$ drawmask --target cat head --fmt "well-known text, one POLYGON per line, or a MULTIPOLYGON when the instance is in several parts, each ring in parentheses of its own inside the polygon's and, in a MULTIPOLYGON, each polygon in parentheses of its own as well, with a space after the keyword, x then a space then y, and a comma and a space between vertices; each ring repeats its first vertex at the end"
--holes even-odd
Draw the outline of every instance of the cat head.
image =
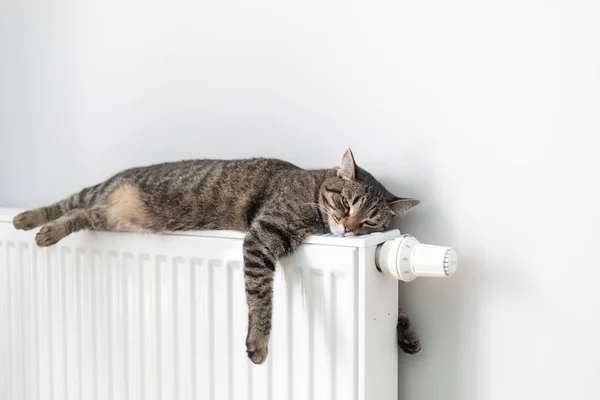
POLYGON ((327 214, 330 233, 337 235, 342 235, 348 231, 358 235, 387 230, 396 216, 403 216, 411 209, 419 204, 419 200, 408 198, 401 198, 393 195, 369 173, 356 165, 352 152, 349 148, 343 155, 341 164, 337 169, 335 173, 330 175, 324 182, 321 188, 319 202, 322 210, 327 214))

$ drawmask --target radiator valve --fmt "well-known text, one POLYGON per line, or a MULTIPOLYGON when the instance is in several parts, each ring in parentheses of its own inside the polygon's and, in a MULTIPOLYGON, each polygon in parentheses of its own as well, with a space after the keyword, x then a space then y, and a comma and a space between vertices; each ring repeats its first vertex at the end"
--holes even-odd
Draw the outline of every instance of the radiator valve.
POLYGON ((409 235, 404 235, 387 241, 379 245, 376 251, 376 264, 378 269, 382 272, 388 274, 401 281, 409 282, 413 280, 417 277, 450 277, 455 273, 457 266, 457 254, 453 249, 448 247, 425 244, 420 243, 417 239, 409 235))

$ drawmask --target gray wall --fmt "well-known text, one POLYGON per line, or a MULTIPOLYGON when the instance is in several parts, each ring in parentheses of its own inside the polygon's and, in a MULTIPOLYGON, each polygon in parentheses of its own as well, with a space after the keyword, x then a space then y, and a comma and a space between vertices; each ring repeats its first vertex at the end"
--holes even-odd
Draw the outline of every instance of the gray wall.
POLYGON ((398 195, 419 197, 423 204, 402 222, 402 229, 428 242, 455 246, 460 256, 460 269, 452 280, 423 280, 401 285, 401 299, 422 336, 424 351, 417 357, 401 356, 400 391, 402 399, 452 400, 600 398, 599 260, 596 254, 599 220, 600 50, 599 4, 595 0, 542 2, 533 0, 469 1, 314 1, 289 3, 270 0, 212 2, 125 0, 31 1, 3 0, 0 12, 0 205, 30 207, 53 201, 126 167, 181 158, 273 156, 307 167, 335 166, 346 147, 353 147, 358 163, 382 179, 398 195))

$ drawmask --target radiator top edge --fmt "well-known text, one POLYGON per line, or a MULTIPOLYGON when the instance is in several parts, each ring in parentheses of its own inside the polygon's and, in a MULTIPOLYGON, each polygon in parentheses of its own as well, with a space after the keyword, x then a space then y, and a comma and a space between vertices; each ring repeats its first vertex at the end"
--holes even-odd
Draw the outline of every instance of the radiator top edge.
MULTIPOLYGON (((368 235, 339 237, 331 234, 319 235, 311 235, 303 242, 306 244, 329 245, 335 246, 354 247, 364 248, 377 245, 386 241, 400 236, 400 231, 396 229, 392 229, 384 232, 373 233, 368 235)), ((236 231, 214 230, 210 231, 183 231, 166 234, 172 236, 183 236, 202 237, 220 239, 232 239, 243 240, 244 233, 236 231)), ((21 208, 14 208, 0 207, 0 223, 12 224, 12 220, 16 215, 25 210, 21 208)), ((117 234, 138 235, 135 233, 119 233, 117 234)))

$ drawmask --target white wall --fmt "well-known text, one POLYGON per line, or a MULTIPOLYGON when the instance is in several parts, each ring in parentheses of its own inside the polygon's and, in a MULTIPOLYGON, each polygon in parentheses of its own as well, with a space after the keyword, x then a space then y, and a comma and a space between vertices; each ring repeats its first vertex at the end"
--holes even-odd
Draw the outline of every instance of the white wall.
POLYGON ((37 206, 57 199, 128 166, 185 158, 271 156, 286 159, 305 167, 334 166, 346 147, 351 146, 359 163, 387 183, 398 195, 419 197, 423 205, 402 223, 402 228, 424 241, 455 246, 460 256, 460 269, 452 280, 423 280, 401 286, 403 301, 421 335, 425 351, 415 357, 401 356, 401 399, 600 399, 600 257, 596 254, 600 216, 599 170, 600 92, 600 5, 596 0, 568 1, 505 0, 495 2, 467 1, 307 1, 291 3, 272 0, 226 1, 55 0, 50 2, 3 0, 0 8, 0 205, 37 206))

